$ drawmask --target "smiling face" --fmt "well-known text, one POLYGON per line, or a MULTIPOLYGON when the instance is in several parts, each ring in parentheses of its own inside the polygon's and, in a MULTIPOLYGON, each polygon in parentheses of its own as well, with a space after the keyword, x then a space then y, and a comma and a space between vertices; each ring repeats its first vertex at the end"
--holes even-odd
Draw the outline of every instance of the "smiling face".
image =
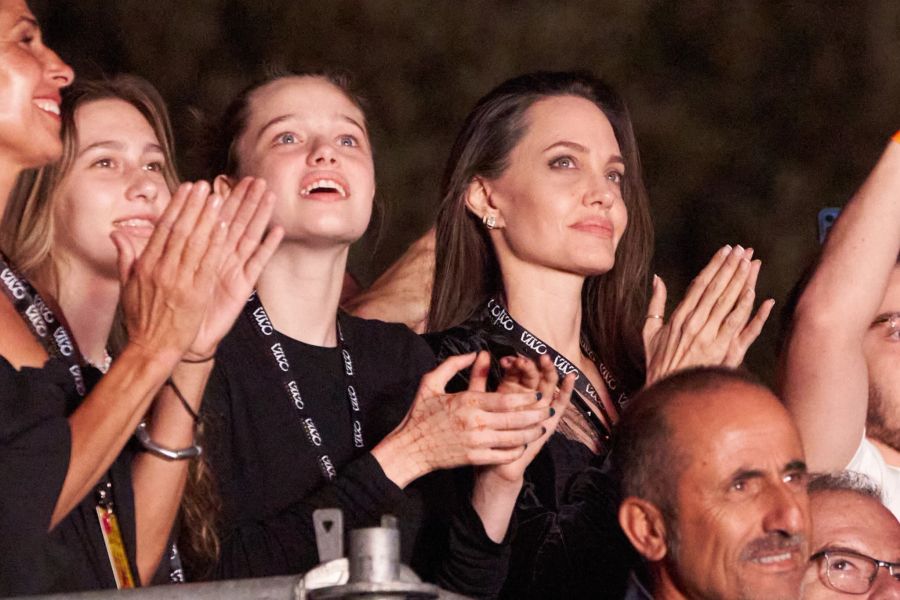
MULTIPOLYGON (((900 522, 876 499, 852 492, 842 491, 820 491, 811 495, 810 504, 813 526, 811 550, 813 554, 827 549, 847 550, 888 562, 900 562, 900 522)), ((824 559, 810 562, 803 580, 803 600, 818 600, 858 598, 900 599, 900 580, 894 579, 884 568, 880 568, 869 592, 860 596, 836 590, 828 582, 824 559)), ((852 576, 852 567, 846 566, 843 570, 852 576)))
POLYGON ((59 107, 60 101, 60 89, 73 81, 74 73, 52 50, 43 45, 40 30, 34 17, 23 0, 0 0, 0 89, 4 90, 0 98, 0 151, 20 168, 36 167, 55 160, 61 152, 59 107))
POLYGON ((900 354, 900 266, 894 268, 889 279, 885 295, 878 312, 880 323, 874 324, 869 328, 864 339, 864 349, 870 380, 870 389, 867 425, 867 435, 887 445, 900 452, 900 374, 896 367, 900 354), (893 319, 888 317, 894 315, 893 319))
POLYGON ((279 79, 256 90, 251 96, 246 126, 236 145, 240 175, 264 178, 278 199, 272 222, 285 228, 285 241, 295 241, 314 246, 346 246, 363 236, 370 219, 375 189, 373 160, 363 112, 341 89, 320 77, 303 76, 279 79))
POLYGON ((61 182, 53 198, 54 224, 54 252, 62 262, 77 261, 107 276, 117 277, 116 265, 117 253, 109 234, 116 229, 127 232, 139 251, 152 233, 156 220, 171 199, 163 171, 166 158, 152 127, 139 111, 130 103, 117 99, 101 99, 82 104, 76 111, 74 120, 77 131, 76 155, 70 169, 61 182))
POLYGON ((667 414, 667 419, 676 429, 673 442, 685 451, 690 459, 677 484, 676 505, 677 555, 667 557, 666 568, 688 598, 791 600, 797 597, 799 583, 809 555, 806 534, 809 528, 808 500, 805 487, 805 468, 800 438, 787 412, 771 393, 761 388, 742 383, 732 383, 703 394, 703 408, 698 411, 698 402, 676 401, 667 414))
POLYGON ((486 195, 484 206, 474 206, 470 198, 469 204, 481 217, 484 211, 496 216, 499 227, 490 233, 505 274, 518 263, 587 276, 605 273, 614 266, 616 249, 627 225, 627 213, 622 194, 624 179, 624 163, 613 129, 603 112, 592 101, 576 96, 553 96, 535 102, 525 113, 525 133, 510 154, 507 167, 501 176, 493 180, 479 181, 474 188, 476 194, 482 185, 486 195))

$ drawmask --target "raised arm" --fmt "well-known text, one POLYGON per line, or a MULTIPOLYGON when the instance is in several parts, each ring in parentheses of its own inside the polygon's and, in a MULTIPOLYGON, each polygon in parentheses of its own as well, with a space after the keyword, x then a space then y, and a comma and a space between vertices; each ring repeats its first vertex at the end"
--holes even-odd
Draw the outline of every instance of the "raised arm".
MULTIPOLYGON (((265 234, 274 204, 274 197, 266 191, 265 181, 246 178, 232 189, 222 209, 221 221, 229 225, 225 245, 225 258, 211 287, 212 298, 197 335, 188 351, 172 373, 171 384, 163 387, 152 407, 148 427, 149 437, 164 448, 175 449, 190 447, 194 442, 197 415, 204 390, 213 366, 213 357, 219 342, 229 331, 253 289, 261 271, 281 239, 280 228, 265 234)), ((144 584, 152 578, 163 552, 178 510, 187 474, 187 461, 167 459, 144 451, 135 458, 133 466, 138 571, 144 584)))
POLYGON ((796 308, 787 353, 783 395, 799 427, 810 467, 816 470, 842 469, 849 463, 862 437, 866 419, 869 384, 863 342, 882 301, 900 250, 900 141, 896 135, 864 184, 847 205, 829 235, 819 263, 796 308))

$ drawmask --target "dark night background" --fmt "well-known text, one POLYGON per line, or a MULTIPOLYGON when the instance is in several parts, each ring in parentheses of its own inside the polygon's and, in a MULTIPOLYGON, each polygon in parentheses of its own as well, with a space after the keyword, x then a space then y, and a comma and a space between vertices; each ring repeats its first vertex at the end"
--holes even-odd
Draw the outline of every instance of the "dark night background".
MULTIPOLYGON (((196 108, 215 116, 239 89, 271 63, 295 68, 327 66, 348 69, 370 104, 380 200, 386 205, 381 236, 369 235, 353 251, 351 268, 365 283, 372 280, 429 226, 436 210, 439 175, 457 128, 478 97, 506 78, 529 70, 587 68, 614 84, 629 102, 641 150, 657 233, 655 269, 670 285, 670 310, 689 280, 724 243, 749 245, 764 262, 757 297, 774 297, 778 303, 762 338, 750 352, 749 366, 768 378, 772 376, 779 307, 816 248, 816 214, 821 207, 842 205, 860 184, 889 137, 900 125, 900 1, 884 0, 863 2, 641 1, 553 2, 548 0, 488 1, 444 0, 336 0, 324 3, 287 0, 39 0, 31 3, 42 22, 48 42, 83 76, 130 71, 151 80, 169 102, 184 160, 196 108)), ((181 160, 182 174, 197 175, 196 166, 181 160)))

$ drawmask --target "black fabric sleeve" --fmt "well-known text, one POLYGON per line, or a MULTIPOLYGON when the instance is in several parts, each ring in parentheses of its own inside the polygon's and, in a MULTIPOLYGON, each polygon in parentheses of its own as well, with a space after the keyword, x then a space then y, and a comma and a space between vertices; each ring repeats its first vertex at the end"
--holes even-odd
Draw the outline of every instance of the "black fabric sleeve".
POLYGON ((527 483, 517 509, 518 527, 514 544, 515 559, 510 576, 509 597, 526 598, 564 597, 569 598, 620 598, 624 592, 629 571, 638 559, 617 522, 618 496, 610 479, 599 468, 587 467, 574 478, 563 503, 556 509, 542 506, 533 491, 533 484, 527 483))
POLYGON ((366 454, 341 468, 336 479, 280 513, 262 520, 242 522, 224 534, 220 564, 216 574, 218 578, 251 577, 303 572, 316 565, 318 560, 312 514, 317 508, 340 508, 343 512, 345 530, 375 525, 383 514, 393 512, 406 501, 403 491, 387 478, 378 463, 371 454, 366 454))

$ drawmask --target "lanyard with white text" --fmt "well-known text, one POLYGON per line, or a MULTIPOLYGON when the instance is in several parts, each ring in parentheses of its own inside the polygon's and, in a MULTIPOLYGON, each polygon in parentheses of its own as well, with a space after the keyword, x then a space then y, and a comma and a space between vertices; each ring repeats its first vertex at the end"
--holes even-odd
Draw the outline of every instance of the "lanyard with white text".
MULTIPOLYGON (((77 393, 82 397, 87 394, 81 367, 80 354, 75 347, 72 336, 27 280, 16 273, 4 256, 0 253, 0 278, 3 290, 23 320, 50 356, 63 361, 74 382, 77 393)), ((96 512, 113 574, 119 589, 134 588, 135 583, 117 518, 113 510, 112 493, 112 483, 107 473, 99 483, 96 492, 96 512)))
MULTIPOLYGON (((572 396, 572 401, 575 406, 587 419, 599 434, 602 441, 607 444, 610 439, 609 427, 600 419, 580 396, 584 396, 591 399, 601 413, 605 422, 611 426, 613 422, 601 399, 585 374, 567 358, 530 332, 512 318, 502 304, 496 298, 491 298, 485 308, 488 321, 494 326, 494 331, 502 336, 516 351, 524 356, 535 358, 541 355, 549 355, 561 378, 570 373, 575 373, 575 389, 578 393, 572 396)), ((616 392, 619 386, 609 369, 600 361, 582 337, 581 344, 582 350, 594 362, 618 408, 623 409, 629 399, 623 390, 616 396, 616 392)))
POLYGON ((2 288, 18 313, 48 354, 63 361, 73 379, 77 393, 82 397, 87 393, 81 367, 72 336, 27 280, 19 275, 2 254, 0 254, 0 279, 3 283, 2 288))
MULTIPOLYGON (((266 346, 272 359, 275 369, 281 372, 280 380, 287 398, 300 414, 300 421, 309 442, 315 450, 318 456, 317 462, 324 476, 331 481, 337 476, 335 468, 326 448, 322 433, 307 410, 299 388, 296 375, 284 351, 281 341, 281 335, 273 326, 256 293, 252 293, 248 301, 245 310, 245 315, 266 346)), ((340 314, 337 321, 338 344, 343 359, 347 396, 351 411, 354 447, 364 448, 363 430, 360 415, 360 405, 354 384, 354 367, 346 337, 340 323, 340 314)))

